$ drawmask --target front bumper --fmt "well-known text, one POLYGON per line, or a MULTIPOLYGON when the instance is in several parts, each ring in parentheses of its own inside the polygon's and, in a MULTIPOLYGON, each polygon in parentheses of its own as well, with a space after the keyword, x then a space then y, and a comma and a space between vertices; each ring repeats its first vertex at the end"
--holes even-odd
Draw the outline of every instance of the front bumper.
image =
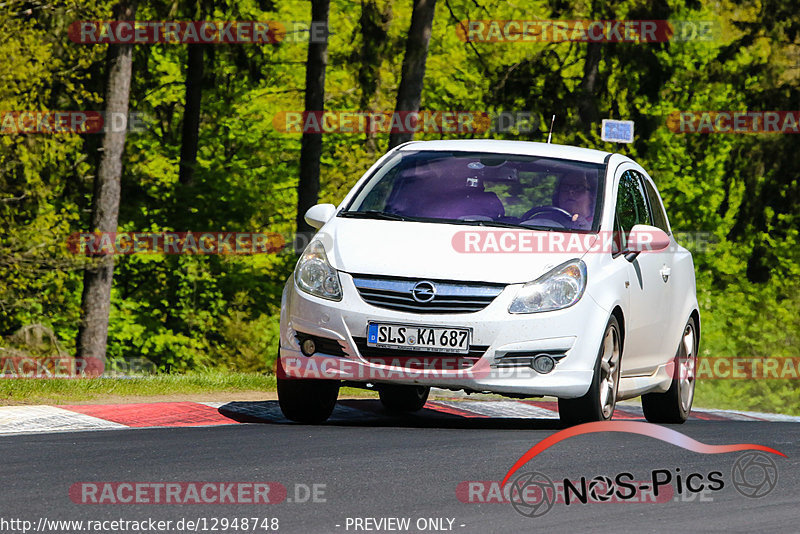
POLYGON ((298 289, 292 277, 287 281, 282 298, 280 334, 280 366, 285 377, 331 379, 373 384, 388 383, 431 386, 449 389, 537 396, 555 396, 561 398, 574 398, 584 395, 589 388, 598 351, 609 315, 586 293, 578 303, 567 309, 533 314, 509 314, 507 309, 523 284, 508 285, 485 309, 473 313, 424 315, 381 308, 366 303, 359 294, 349 273, 339 272, 343 293, 342 301, 335 302, 315 297, 298 289), (382 322, 472 328, 472 346, 487 347, 469 368, 411 368, 370 362, 359 349, 357 339, 366 337, 367 322, 382 322), (551 373, 540 374, 529 367, 496 367, 502 357, 511 354, 546 353, 563 355, 551 373), (312 356, 305 356, 300 349, 297 334, 336 340, 342 351, 317 352, 312 356))

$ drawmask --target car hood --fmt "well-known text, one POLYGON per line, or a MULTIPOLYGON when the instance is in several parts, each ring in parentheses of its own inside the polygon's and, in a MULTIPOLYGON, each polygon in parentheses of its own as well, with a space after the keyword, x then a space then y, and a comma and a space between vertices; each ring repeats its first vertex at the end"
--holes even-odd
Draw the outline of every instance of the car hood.
POLYGON ((330 264, 337 269, 348 273, 445 280, 476 281, 507 284, 528 282, 537 278, 559 264, 583 256, 586 249, 561 247, 564 252, 553 252, 550 246, 545 253, 535 247, 515 246, 521 233, 547 240, 557 236, 565 241, 574 235, 589 244, 596 239, 596 235, 496 228, 467 225, 357 219, 336 217, 322 228, 315 237, 323 242, 330 264), (469 252, 464 252, 466 239, 472 239, 469 252))

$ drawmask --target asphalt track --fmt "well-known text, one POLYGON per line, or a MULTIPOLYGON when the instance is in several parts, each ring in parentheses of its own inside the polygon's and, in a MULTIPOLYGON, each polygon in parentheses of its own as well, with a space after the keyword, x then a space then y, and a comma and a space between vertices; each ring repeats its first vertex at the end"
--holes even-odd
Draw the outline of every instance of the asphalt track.
MULTIPOLYGON (((36 527, 39 520, 173 520, 206 520, 195 530, 213 532, 210 521, 245 517, 278 518, 279 532, 521 532, 545 530, 552 532, 797 532, 800 519, 800 427, 799 423, 695 419, 673 428, 705 444, 755 443, 779 450, 787 457, 772 456, 779 477, 773 490, 761 498, 746 498, 734 486, 734 465, 747 453, 701 454, 648 436, 608 432, 577 436, 559 442, 535 457, 520 472, 540 472, 555 482, 630 472, 635 480, 652 481, 654 470, 666 470, 676 477, 662 487, 661 498, 634 502, 556 502, 548 512, 538 517, 525 517, 482 481, 501 481, 514 462, 537 442, 562 430, 557 419, 472 418, 428 413, 392 418, 376 410, 372 418, 340 418, 322 426, 305 426, 277 420, 245 424, 29 434, 0 437, 3 489, 0 493, 0 532, 21 532, 2 520, 25 519, 36 527), (73 501, 69 492, 76 482, 277 482, 287 489, 286 497, 273 504, 88 504, 73 501), (695 483, 717 470, 724 482, 722 489, 690 493, 683 483, 681 495, 676 488, 677 468, 684 477, 696 472, 695 483), (409 529, 394 529, 399 524, 384 522, 389 518, 408 518, 409 529), (317 485, 316 500, 307 490, 317 485)), ((750 473, 746 481, 758 483, 759 473, 750 473)), ((218 523, 218 532, 244 532, 242 528, 222 530, 218 523)), ((77 531, 51 528, 51 532, 77 531)))

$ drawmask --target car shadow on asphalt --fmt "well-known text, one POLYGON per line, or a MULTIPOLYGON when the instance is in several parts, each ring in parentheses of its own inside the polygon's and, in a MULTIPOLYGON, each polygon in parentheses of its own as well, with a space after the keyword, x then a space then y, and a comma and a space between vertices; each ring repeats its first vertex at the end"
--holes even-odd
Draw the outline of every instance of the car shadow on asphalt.
MULTIPOLYGON (((323 426, 425 428, 539 430, 557 430, 565 427, 558 418, 502 417, 483 416, 456 409, 443 410, 441 406, 430 404, 417 412, 406 414, 394 414, 386 412, 379 400, 373 399, 339 400, 333 413, 323 426)), ((228 403, 218 408, 220 414, 235 421, 242 423, 297 425, 284 417, 277 401, 261 401, 251 402, 237 401, 228 403)))

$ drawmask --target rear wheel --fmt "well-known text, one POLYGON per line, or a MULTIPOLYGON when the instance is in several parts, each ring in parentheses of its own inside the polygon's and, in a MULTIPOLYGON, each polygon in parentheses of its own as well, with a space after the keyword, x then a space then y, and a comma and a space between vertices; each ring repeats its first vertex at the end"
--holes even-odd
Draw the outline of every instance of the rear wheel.
POLYGON ((336 404, 340 385, 338 381, 307 379, 298 379, 286 377, 279 358, 277 364, 277 390, 280 409, 286 418, 297 422, 309 424, 317 424, 326 421, 330 416, 336 404))
POLYGON ((610 420, 614 412, 619 382, 622 346, 619 325, 616 317, 611 316, 605 330, 596 362, 592 382, 588 391, 584 396, 574 399, 559 399, 558 405, 561 422, 572 425, 588 422, 610 420))
POLYGON ((669 390, 664 393, 651 393, 642 395, 642 406, 646 420, 653 423, 666 423, 681 424, 687 420, 692 406, 695 388, 695 373, 697 361, 697 349, 698 343, 695 319, 691 316, 684 329, 674 361, 672 382, 669 390))
POLYGON ((419 386, 395 385, 388 385, 379 387, 379 392, 380 400, 386 410, 393 413, 414 412, 420 410, 427 401, 431 387, 419 386))

